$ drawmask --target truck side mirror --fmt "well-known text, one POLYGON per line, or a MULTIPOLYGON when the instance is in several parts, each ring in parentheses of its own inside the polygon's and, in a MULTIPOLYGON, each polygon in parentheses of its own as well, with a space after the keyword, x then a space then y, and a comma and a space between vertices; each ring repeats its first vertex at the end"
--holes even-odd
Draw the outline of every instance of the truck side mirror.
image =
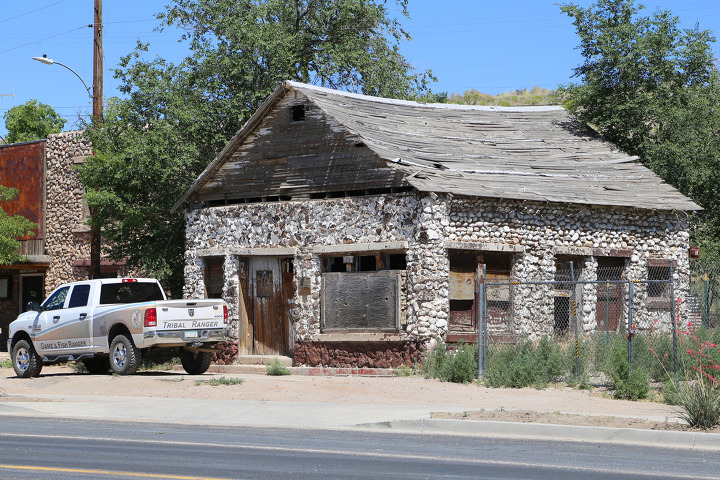
POLYGON ((29 301, 26 307, 28 311, 34 311, 41 312, 45 309, 35 301, 29 301))

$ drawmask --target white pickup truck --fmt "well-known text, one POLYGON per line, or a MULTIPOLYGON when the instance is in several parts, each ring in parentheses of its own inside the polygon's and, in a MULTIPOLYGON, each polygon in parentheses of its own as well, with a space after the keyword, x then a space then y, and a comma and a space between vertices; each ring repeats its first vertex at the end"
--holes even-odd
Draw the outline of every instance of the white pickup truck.
POLYGON ((142 355, 160 362, 179 356, 186 373, 201 374, 209 369, 214 345, 229 339, 227 304, 220 299, 186 300, 167 300, 158 280, 141 278, 115 278, 83 281, 61 285, 40 305, 29 305, 33 310, 21 314, 9 327, 8 349, 17 376, 25 378, 39 376, 43 365, 66 361, 82 361, 90 373, 106 373, 110 370, 121 375, 136 373, 142 355))

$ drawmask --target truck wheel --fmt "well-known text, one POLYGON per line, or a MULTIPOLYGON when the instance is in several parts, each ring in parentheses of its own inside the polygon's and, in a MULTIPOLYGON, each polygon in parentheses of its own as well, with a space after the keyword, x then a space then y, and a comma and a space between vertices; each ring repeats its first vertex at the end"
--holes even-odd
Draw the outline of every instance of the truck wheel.
POLYGON ((20 340, 14 346, 11 354, 14 370, 17 376, 21 378, 27 378, 39 376, 43 366, 41 357, 36 352, 31 342, 27 340, 20 340))
POLYGON ((181 357, 181 362, 184 369, 189 375, 199 375, 205 373, 208 369, 210 365, 212 356, 211 352, 198 352, 194 354, 190 352, 184 352, 181 357))
POLYGON ((82 362, 85 368, 89 374, 106 374, 109 369, 109 363, 108 358, 104 357, 95 357, 91 358, 83 359, 82 362))
POLYGON ((134 374, 137 370, 140 363, 140 351, 137 349, 132 340, 127 334, 119 334, 114 337, 110 344, 110 367, 113 373, 121 375, 127 375, 134 374))

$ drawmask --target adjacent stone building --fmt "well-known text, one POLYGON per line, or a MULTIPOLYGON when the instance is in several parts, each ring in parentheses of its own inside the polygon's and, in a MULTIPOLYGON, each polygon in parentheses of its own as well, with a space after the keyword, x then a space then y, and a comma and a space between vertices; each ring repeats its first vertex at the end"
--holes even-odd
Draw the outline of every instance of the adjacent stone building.
MULTIPOLYGON (((515 283, 525 281, 552 281, 570 263, 578 280, 609 280, 604 271, 626 280, 668 277, 671 263, 677 292, 688 291, 688 212, 700 207, 556 106, 504 108, 422 104, 353 94, 287 81, 273 93, 174 207, 185 211, 187 220, 186 297, 224 297, 228 302, 237 338, 220 361, 231 362, 236 354, 292 355, 295 364, 353 367, 387 367, 414 363, 423 344, 436 337, 451 342, 478 338, 478 279, 509 284, 487 293, 488 332, 497 338, 511 340, 557 334, 570 326, 557 312, 568 308, 569 296, 515 283)), ((587 284, 578 289, 583 298, 576 318, 583 332, 600 326, 600 290, 587 284)), ((653 319, 653 308, 663 308, 669 300, 661 288, 644 287, 636 293, 643 301, 644 326, 653 319)), ((611 328, 623 328, 616 317, 611 328)))
MULTIPOLYGON (((84 189, 74 168, 92 153, 91 145, 81 130, 49 135, 47 139, 16 144, 0 145, 0 184, 18 189, 19 193, 17 198, 2 207, 10 215, 21 215, 38 224, 37 234, 21 240, 20 253, 26 255, 27 261, 0 267, 0 350, 6 349, 7 327, 26 307, 30 300, 40 302, 54 289, 61 284, 88 278, 90 262, 90 230, 86 223, 88 211, 84 201, 84 189)), ((105 260, 101 262, 102 275, 115 276, 125 268, 122 264, 105 260)))

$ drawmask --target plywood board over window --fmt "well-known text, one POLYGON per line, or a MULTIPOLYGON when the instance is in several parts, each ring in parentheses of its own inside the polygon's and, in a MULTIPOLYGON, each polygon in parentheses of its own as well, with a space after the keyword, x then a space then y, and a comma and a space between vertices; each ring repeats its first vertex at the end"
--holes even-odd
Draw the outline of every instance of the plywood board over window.
POLYGON ((400 326, 400 302, 401 280, 402 275, 400 271, 384 270, 383 271, 338 273, 332 272, 323 273, 322 278, 322 327, 323 331, 353 330, 358 331, 397 331, 400 326))

